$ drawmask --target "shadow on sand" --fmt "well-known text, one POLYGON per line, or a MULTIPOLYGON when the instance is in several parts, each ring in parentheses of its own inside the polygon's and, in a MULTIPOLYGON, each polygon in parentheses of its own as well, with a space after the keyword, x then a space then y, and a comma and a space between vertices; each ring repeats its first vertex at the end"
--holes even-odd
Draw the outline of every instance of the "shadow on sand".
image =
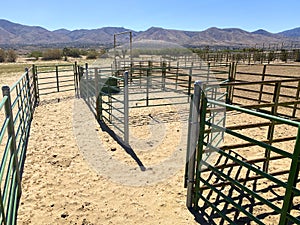
POLYGON ((102 131, 106 132, 122 147, 125 151, 128 154, 132 157, 140 168, 141 171, 146 171, 146 168, 141 161, 132 148, 122 140, 119 136, 114 133, 114 131, 109 128, 104 122, 100 121, 98 121, 99 124, 102 131))

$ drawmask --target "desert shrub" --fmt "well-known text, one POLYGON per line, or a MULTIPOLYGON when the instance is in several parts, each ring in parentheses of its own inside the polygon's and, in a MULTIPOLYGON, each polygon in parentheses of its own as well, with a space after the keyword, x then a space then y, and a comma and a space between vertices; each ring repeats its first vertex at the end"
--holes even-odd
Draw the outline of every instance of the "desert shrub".
POLYGON ((262 59, 262 54, 261 53, 256 51, 256 52, 253 53, 253 60, 256 61, 261 61, 262 59))
POLYGON ((300 49, 297 49, 295 52, 295 62, 300 62, 300 49))
POLYGON ((43 60, 58 60, 62 58, 63 54, 62 55, 62 50, 58 49, 49 49, 44 52, 43 53, 43 60))
POLYGON ((270 62, 275 60, 275 55, 274 51, 270 51, 267 56, 268 62, 269 64, 270 62))
POLYGON ((96 59, 98 56, 99 55, 96 50, 90 50, 87 54, 87 59, 96 59))
POLYGON ((284 49, 282 49, 280 53, 280 60, 284 62, 287 62, 288 58, 288 52, 284 49))
POLYGON ((17 58, 17 54, 13 49, 12 51, 11 49, 7 51, 6 57, 6 61, 9 62, 16 62, 17 58))
POLYGON ((0 63, 3 62, 5 62, 6 56, 6 52, 2 49, 0 49, 0 63))
POLYGON ((80 58, 81 54, 81 53, 80 49, 74 48, 69 48, 65 47, 63 50, 63 56, 67 57, 66 56, 70 57, 79 58, 80 58))
POLYGON ((37 60, 44 55, 43 54, 41 51, 32 51, 28 56, 28 57, 32 57, 36 59, 37 60))

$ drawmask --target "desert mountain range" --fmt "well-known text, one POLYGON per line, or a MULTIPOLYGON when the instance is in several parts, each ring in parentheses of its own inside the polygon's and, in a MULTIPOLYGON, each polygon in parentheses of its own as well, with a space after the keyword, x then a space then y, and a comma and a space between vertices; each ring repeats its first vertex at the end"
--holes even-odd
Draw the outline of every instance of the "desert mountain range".
MULTIPOLYGON (((133 40, 161 40, 175 43, 186 46, 203 46, 207 45, 212 46, 250 46, 274 43, 290 43, 295 42, 300 43, 300 27, 278 33, 271 33, 261 29, 253 32, 249 32, 238 28, 230 28, 222 29, 214 27, 201 31, 188 31, 168 29, 156 27, 152 27, 144 31, 135 31, 121 27, 106 27, 95 29, 86 29, 72 30, 62 29, 51 31, 39 26, 29 26, 11 22, 0 18, 0 46, 29 45, 55 45, 62 44, 72 46, 83 44, 87 45, 91 44, 104 45, 102 46, 112 45, 113 41, 113 34, 128 31, 132 31, 133 40)), ((120 41, 122 41, 122 37, 120 37, 120 41)))

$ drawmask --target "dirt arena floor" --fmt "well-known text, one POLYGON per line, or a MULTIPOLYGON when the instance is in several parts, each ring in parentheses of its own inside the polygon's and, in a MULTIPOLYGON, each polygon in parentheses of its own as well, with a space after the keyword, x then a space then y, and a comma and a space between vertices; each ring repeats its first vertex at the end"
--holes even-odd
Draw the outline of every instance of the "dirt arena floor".
MULTIPOLYGON (((141 148, 134 152, 137 157, 133 156, 132 152, 120 147, 100 126, 96 121, 91 119, 93 116, 80 100, 74 97, 74 92, 65 94, 50 97, 44 101, 36 108, 32 124, 22 182, 22 195, 18 215, 18 224, 80 224, 84 225, 113 224, 199 224, 186 207, 186 190, 183 186, 184 174, 184 162, 178 166, 166 163, 167 167, 159 167, 171 171, 162 173, 157 172, 155 164, 163 164, 165 158, 170 158, 173 154, 184 155, 185 151, 181 138, 185 136, 186 126, 172 116, 173 120, 162 125, 158 124, 153 131, 149 126, 136 126, 132 129, 132 134, 136 136, 141 140, 147 140, 154 136, 160 142, 150 141, 145 149, 141 148), (119 163, 109 165, 110 160, 119 163), (171 135, 169 131, 176 131, 171 135), (90 129, 81 129, 88 126, 90 129)), ((163 116, 175 110, 171 107, 166 109, 149 111, 135 110, 136 117, 142 117, 147 125, 149 121, 149 114, 163 116)), ((246 118, 235 114, 228 118, 228 124, 235 125, 245 122, 246 118)), ((247 157, 254 158, 263 153, 246 151, 242 153, 247 157)), ((265 136, 266 130, 259 129, 253 133, 253 137, 265 136)), ((1 83, 11 83, 15 77, 10 76, 1 78, 1 83)), ((261 67, 253 66, 251 71, 261 71, 261 67)), ((281 135, 292 132, 283 127, 281 135)), ((224 138, 227 144, 236 141, 229 138, 224 138)), ((266 224, 273 224, 273 219, 266 218, 266 224)), ((135 146, 139 146, 139 142, 134 142, 135 146)), ((282 144, 278 143, 278 148, 282 144)), ((289 152, 293 150, 289 147, 289 152)))

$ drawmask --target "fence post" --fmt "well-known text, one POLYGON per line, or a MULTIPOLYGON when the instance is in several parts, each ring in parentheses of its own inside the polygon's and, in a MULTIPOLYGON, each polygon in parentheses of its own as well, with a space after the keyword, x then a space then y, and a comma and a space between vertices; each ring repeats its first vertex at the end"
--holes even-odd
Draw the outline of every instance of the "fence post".
POLYGON ((10 87, 8 86, 4 86, 3 85, 2 90, 3 97, 7 96, 7 100, 5 103, 5 115, 7 119, 9 119, 8 125, 7 128, 8 138, 11 138, 10 152, 13 157, 13 168, 16 173, 16 176, 18 188, 18 198, 20 198, 21 194, 21 182, 19 169, 18 156, 16 145, 16 140, 14 126, 14 119, 12 110, 11 106, 11 102, 10 87))
POLYGON ((77 92, 78 88, 78 81, 77 77, 78 79, 77 75, 78 77, 77 67, 77 63, 75 60, 74 66, 73 70, 74 68, 74 86, 76 96, 78 93, 78 90, 77 92))
POLYGON ((30 119, 31 121, 33 110, 33 105, 31 99, 32 101, 31 96, 31 88, 30 81, 29 72, 28 68, 25 68, 26 75, 27 85, 27 96, 30 109, 30 119))
POLYGON ((39 95, 38 84, 37 69, 35 65, 33 65, 32 68, 33 74, 33 78, 34 90, 35 102, 34 106, 38 105, 39 103, 39 95))
MULTIPOLYGON (((204 91, 200 91, 200 105, 198 106, 199 110, 199 125, 197 133, 198 143, 196 151, 197 151, 196 158, 196 164, 195 168, 196 176, 194 184, 195 185, 194 194, 195 192, 194 201, 194 210, 197 210, 198 206, 200 187, 201 165, 202 167, 202 158, 204 146, 205 125, 206 121, 207 104, 207 98, 205 95, 204 91)), ((205 86, 201 89, 205 91, 205 86)))
POLYGON ((99 88, 99 81, 98 72, 98 68, 93 69, 96 71, 94 71, 95 73, 95 91, 96 107, 96 116, 97 120, 99 120, 101 116, 101 113, 99 109, 100 109, 99 104, 99 97, 100 93, 99 88))
POLYGON ((297 186, 297 182, 299 173, 300 164, 299 160, 300 154, 300 126, 298 126, 298 133, 296 139, 296 141, 292 158, 289 175, 287 183, 286 191, 284 197, 281 215, 280 218, 279 225, 283 225, 287 224, 287 214, 290 213, 293 203, 293 196, 294 198, 293 188, 297 186))
POLYGON ((88 72, 88 63, 85 64, 86 80, 88 80, 89 77, 87 76, 89 75, 88 72))
POLYGON ((187 197, 186 206, 191 209, 193 202, 194 194, 194 184, 195 178, 194 180, 195 170, 196 150, 197 142, 199 134, 199 122, 198 120, 199 110, 201 91, 201 83, 200 81, 196 81, 194 85, 194 93, 193 98, 191 104, 192 104, 190 113, 191 115, 189 123, 189 127, 188 140, 187 147, 188 145, 187 153, 187 157, 186 161, 188 170, 187 171, 187 197))
POLYGON ((188 84, 188 103, 190 98, 191 93, 191 89, 192 77, 192 65, 189 70, 189 73, 188 77, 189 75, 188 84))
MULTIPOLYGON (((298 81, 298 86, 295 100, 299 100, 300 90, 300 81, 298 81)), ((297 116, 296 115, 297 109, 298 109, 298 105, 296 102, 294 105, 292 116, 293 117, 297 116)), ((300 56, 300 53, 299 54, 300 56)))
POLYGON ((179 69, 179 61, 177 61, 176 71, 176 75, 175 88, 177 91, 178 83, 179 69))
POLYGON ((124 139, 125 143, 129 145, 129 99, 128 82, 128 71, 125 71, 124 74, 124 139))
MULTIPOLYGON (((229 79, 228 77, 229 82, 233 82, 235 80, 236 76, 236 68, 237 64, 234 62, 232 62, 230 66, 229 75, 229 79)), ((226 103, 228 104, 232 104, 233 102, 234 86, 230 85, 227 90, 228 94, 227 92, 227 96, 226 103)))
POLYGON ((162 90, 165 91, 165 87, 166 77, 166 63, 164 60, 162 63, 162 90))
POLYGON ((58 93, 59 91, 59 76, 58 67, 56 64, 55 69, 56 67, 56 76, 57 88, 58 93))
MULTIPOLYGON (((231 96, 231 87, 229 84, 226 88, 227 95, 226 96, 226 103, 229 104, 231 103, 230 94, 231 96)), ((231 76, 232 66, 233 68, 232 63, 229 64, 228 79, 227 78, 228 82, 231 82, 231 76)))
MULTIPOLYGON (((278 105, 280 94, 280 92, 281 82, 276 82, 275 85, 273 97, 273 104, 274 104, 271 109, 271 115, 276 116, 277 114, 278 105)), ((269 126, 267 137, 267 139, 270 145, 272 145, 275 128, 275 123, 273 120, 269 126)), ((271 151, 268 149, 266 149, 265 152, 265 160, 263 166, 263 170, 264 172, 268 172, 268 170, 270 158, 271 151)))
MULTIPOLYGON (((260 89, 259 97, 258 102, 260 104, 262 99, 263 89, 264 86, 262 82, 260 89)), ((265 79, 266 67, 267 66, 266 63, 263 67, 262 77, 262 81, 266 80, 265 79)))

